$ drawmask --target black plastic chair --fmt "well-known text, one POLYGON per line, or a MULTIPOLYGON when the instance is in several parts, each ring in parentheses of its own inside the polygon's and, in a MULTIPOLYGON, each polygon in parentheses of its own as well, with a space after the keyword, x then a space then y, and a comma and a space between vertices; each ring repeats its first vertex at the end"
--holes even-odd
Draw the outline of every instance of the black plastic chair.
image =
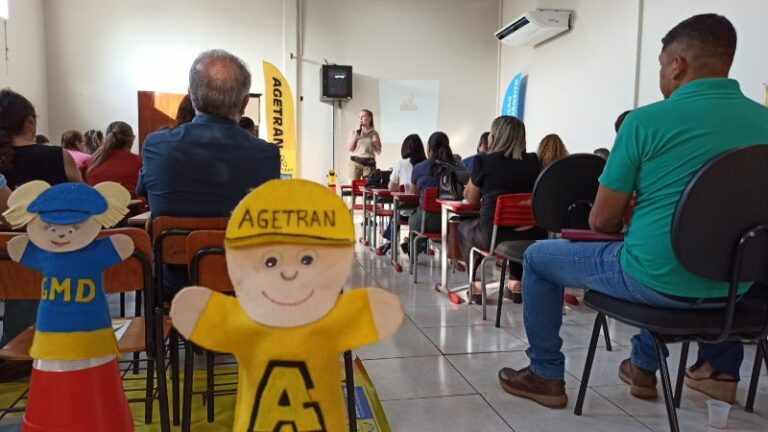
MULTIPOLYGON (((558 160, 547 166, 540 174, 534 186, 532 198, 532 207, 533 215, 538 227, 548 232, 552 237, 566 228, 575 229, 589 229, 589 214, 599 186, 598 179, 604 168, 605 160, 592 154, 574 154, 558 160)), ((495 326, 500 327, 506 271, 510 261, 522 266, 525 250, 537 240, 511 240, 497 244, 496 254, 503 256, 500 280, 500 285, 495 326)), ((603 324, 606 347, 608 351, 612 350, 607 324, 603 324)))
POLYGON ((671 431, 678 431, 679 427, 675 407, 679 405, 683 377, 689 341, 715 343, 727 340, 750 340, 759 343, 746 408, 748 412, 752 411, 760 367, 760 356, 768 364, 768 289, 755 285, 743 298, 737 295, 739 282, 763 281, 768 273, 768 203, 764 188, 768 181, 768 145, 760 145, 726 152, 710 161, 690 180, 677 205, 671 227, 671 241, 677 259, 688 271, 705 278, 729 283, 726 305, 723 309, 693 310, 672 310, 640 305, 616 299, 594 291, 586 292, 584 303, 599 312, 595 322, 580 390, 574 412, 581 415, 602 317, 609 316, 623 323, 649 331, 653 337, 660 366, 662 387, 671 431), (684 342, 674 398, 664 351, 665 343, 684 342))

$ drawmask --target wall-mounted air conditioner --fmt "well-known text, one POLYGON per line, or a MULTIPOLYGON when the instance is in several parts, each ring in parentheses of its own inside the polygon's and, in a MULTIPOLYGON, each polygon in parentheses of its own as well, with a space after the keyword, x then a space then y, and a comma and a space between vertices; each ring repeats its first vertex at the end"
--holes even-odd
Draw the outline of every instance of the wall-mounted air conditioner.
POLYGON ((571 11, 534 10, 527 13, 503 27, 495 33, 495 37, 504 44, 515 46, 534 46, 556 36, 557 35, 566 31, 570 28, 571 11))

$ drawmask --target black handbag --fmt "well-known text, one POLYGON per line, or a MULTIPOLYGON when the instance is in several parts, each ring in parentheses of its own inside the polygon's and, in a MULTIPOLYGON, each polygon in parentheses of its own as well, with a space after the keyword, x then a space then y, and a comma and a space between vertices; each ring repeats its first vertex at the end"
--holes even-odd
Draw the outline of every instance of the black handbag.
POLYGON ((392 173, 392 170, 383 171, 376 168, 367 179, 365 186, 366 188, 379 189, 387 189, 389 185, 389 181, 392 173))
POLYGON ((468 170, 463 165, 447 162, 443 162, 437 161, 434 168, 438 181, 438 199, 445 200, 463 200, 464 189, 469 180, 470 174, 468 170))

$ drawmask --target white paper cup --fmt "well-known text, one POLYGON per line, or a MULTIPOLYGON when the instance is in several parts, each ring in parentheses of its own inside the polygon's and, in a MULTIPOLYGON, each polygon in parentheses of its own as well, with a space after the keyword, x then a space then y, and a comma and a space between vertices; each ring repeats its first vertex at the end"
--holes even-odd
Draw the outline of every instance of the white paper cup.
POLYGON ((712 427, 722 429, 726 429, 730 408, 731 410, 731 405, 719 400, 711 399, 706 401, 708 408, 708 424, 712 427))

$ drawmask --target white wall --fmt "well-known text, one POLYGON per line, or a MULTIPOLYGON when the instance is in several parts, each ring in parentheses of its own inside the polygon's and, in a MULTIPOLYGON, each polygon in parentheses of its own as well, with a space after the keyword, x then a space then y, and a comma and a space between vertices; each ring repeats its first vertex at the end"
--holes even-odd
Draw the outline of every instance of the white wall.
POLYGON ((510 47, 505 45, 502 49, 499 97, 503 98, 507 86, 514 75, 521 71, 529 74, 524 119, 527 129, 528 151, 535 152, 542 137, 550 133, 560 134, 571 153, 590 152, 599 147, 611 147, 614 137, 613 123, 618 114, 633 107, 634 93, 638 16, 638 0, 605 1, 601 0, 504 0, 504 24, 519 17, 525 12, 539 8, 575 10, 570 32, 536 47, 510 47))
MULTIPOLYGON (((38 118, 38 133, 48 134, 48 99, 46 78, 47 74, 45 48, 45 31, 43 15, 43 0, 10 0, 9 5, 10 19, 6 22, 7 34, 8 61, 4 54, 5 47, 0 47, 0 88, 10 87, 15 91, 20 93, 29 99, 35 107, 38 118)), ((0 18, 0 41, 4 40, 4 29, 0 18)))
POLYGON ((731 76, 739 80, 746 95, 760 102, 765 101, 764 82, 768 81, 768 61, 764 47, 768 34, 765 18, 768 14, 768 0, 627 0, 615 1, 593 0, 504 0, 504 23, 517 18, 525 12, 537 8, 570 9, 575 11, 572 31, 534 48, 502 47, 499 99, 503 97, 507 85, 516 72, 530 73, 525 118, 528 131, 529 150, 534 152, 542 136, 552 132, 560 134, 571 152, 589 152, 598 147, 611 147, 614 138, 613 123, 619 113, 638 104, 642 106, 660 100, 662 96, 658 88, 658 57, 661 47, 661 38, 677 23, 696 14, 713 12, 725 15, 733 22, 738 32, 739 42, 731 76))
POLYGON ((45 13, 48 71, 48 82, 52 133, 59 134, 69 128, 84 130, 95 128, 104 129, 111 121, 124 120, 137 129, 137 90, 147 90, 185 93, 188 85, 188 70, 196 55, 207 49, 220 48, 233 52, 247 62, 253 75, 252 91, 263 93, 262 59, 283 68, 283 0, 196 0, 192 2, 185 0, 46 0, 45 13))
POLYGON ((704 13, 716 13, 726 16, 736 27, 738 38, 737 49, 731 76, 739 81, 743 92, 749 97, 762 103, 766 100, 763 85, 768 79, 768 56, 766 56, 765 43, 768 38, 768 27, 765 22, 768 15, 768 0, 645 0, 642 39, 642 56, 640 82, 640 105, 660 100, 662 96, 658 87, 658 62, 657 57, 661 49, 661 38, 679 22, 694 15, 704 13))
MULTIPOLYGON (((355 75, 353 100, 343 105, 337 133, 337 169, 341 168, 340 178, 347 179, 348 152, 345 145, 349 131, 357 126, 359 109, 366 108, 373 110, 375 120, 379 122, 379 80, 438 80, 440 89, 437 127, 449 135, 453 149, 465 157, 473 153, 480 133, 488 129, 494 116, 497 75, 497 43, 493 36, 499 21, 499 0, 493 0, 333 0, 304 2, 304 60, 302 64, 302 85, 304 100, 301 104, 302 139, 300 172, 303 177, 322 180, 331 166, 332 112, 331 105, 319 102, 319 70, 324 58, 330 62, 353 65, 355 75)), ((385 128, 380 130, 384 148, 378 165, 387 168, 400 158, 400 147, 404 136, 392 136, 385 128)), ((425 144, 428 136, 421 136, 425 144)))
MULTIPOLYGON (((332 107, 319 101, 319 65, 324 58, 336 63, 353 65, 355 74, 354 100, 343 107, 339 124, 337 163, 341 178, 346 178, 347 154, 342 145, 348 131, 354 127, 359 108, 371 108, 378 117, 378 81, 384 79, 437 80, 441 83, 438 128, 448 133, 456 150, 465 156, 473 152, 478 135, 488 128, 493 117, 497 82, 497 44, 492 34, 498 26, 499 0, 385 0, 303 0, 303 61, 291 60, 290 53, 298 54, 296 0, 198 0, 191 2, 184 0, 46 0, 45 11, 51 129, 56 135, 67 129, 105 128, 109 122, 120 119, 137 126, 136 90, 186 91, 188 68, 196 54, 208 48, 224 48, 243 58, 252 67, 254 92, 263 92, 261 60, 268 60, 283 70, 297 98, 303 95, 303 102, 298 103, 300 176, 322 182, 331 165, 332 107)), ((379 164, 385 168, 398 159, 402 137, 393 137, 381 130, 385 147, 379 164)))

